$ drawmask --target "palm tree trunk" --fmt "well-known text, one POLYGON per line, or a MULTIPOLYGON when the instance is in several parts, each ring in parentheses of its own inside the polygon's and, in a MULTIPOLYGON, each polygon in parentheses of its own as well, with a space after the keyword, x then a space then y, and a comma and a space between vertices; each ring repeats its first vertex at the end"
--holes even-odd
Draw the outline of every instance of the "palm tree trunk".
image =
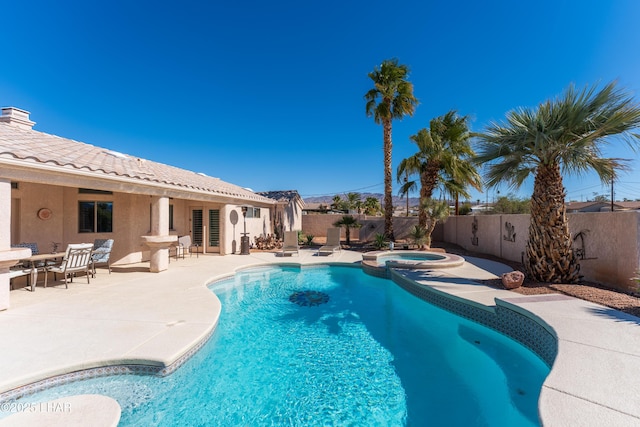
POLYGON ((433 191, 436 187, 438 175, 440 170, 440 165, 434 162, 428 162, 426 167, 422 172, 420 176, 421 184, 420 192, 419 221, 418 223, 421 228, 426 228, 427 224, 427 213, 424 204, 426 200, 432 197, 433 191))
POLYGON ((429 219, 428 224, 426 229, 425 244, 427 249, 430 249, 431 245, 432 238, 432 234, 434 230, 437 223, 437 221, 433 219, 429 219))
MULTIPOLYGON (((409 203, 410 205, 409 197, 410 199, 408 188, 407 191, 405 195, 406 199, 406 217, 409 217, 409 203)), ((404 181, 406 185, 408 182, 408 176, 409 174, 407 170, 404 181)))
POLYGON ((537 171, 531 203, 531 222, 529 228, 529 240, 526 247, 527 258, 525 262, 525 267, 531 277, 537 281, 551 283, 577 283, 579 279, 579 267, 572 248, 572 242, 566 215, 565 198, 565 193, 558 163, 550 166, 540 165, 537 171))
POLYGON ((390 119, 385 119, 383 123, 383 138, 384 144, 383 148, 384 152, 384 201, 385 223, 384 234, 390 241, 394 241, 393 224, 392 220, 393 214, 392 191, 392 127, 390 119))

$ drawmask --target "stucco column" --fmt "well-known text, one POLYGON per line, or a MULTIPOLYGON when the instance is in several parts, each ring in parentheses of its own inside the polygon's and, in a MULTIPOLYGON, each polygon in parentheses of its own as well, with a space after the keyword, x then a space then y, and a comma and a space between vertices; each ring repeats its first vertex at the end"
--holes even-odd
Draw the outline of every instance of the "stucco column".
POLYGON ((173 243, 177 241, 177 236, 173 236, 169 235, 169 197, 152 197, 151 210, 151 235, 141 237, 150 250, 150 272, 160 272, 168 269, 169 261, 169 248, 173 243))
POLYGON ((152 197, 151 212, 151 235, 159 236, 164 235, 169 235, 169 197, 152 197))
POLYGON ((10 281, 9 268, 19 260, 31 256, 31 250, 27 248, 17 248, 13 249, 10 247, 11 243, 11 185, 10 180, 4 178, 0 178, 0 310, 5 310, 9 308, 10 304, 10 281))

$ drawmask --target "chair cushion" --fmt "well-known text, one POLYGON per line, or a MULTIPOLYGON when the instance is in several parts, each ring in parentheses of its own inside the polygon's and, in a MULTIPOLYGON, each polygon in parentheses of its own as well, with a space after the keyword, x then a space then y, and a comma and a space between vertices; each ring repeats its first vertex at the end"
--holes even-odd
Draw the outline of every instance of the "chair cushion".
POLYGON ((38 255, 39 253, 38 247, 37 243, 23 243, 25 242, 11 245, 11 247, 16 248, 27 248, 31 249, 32 255, 38 255))

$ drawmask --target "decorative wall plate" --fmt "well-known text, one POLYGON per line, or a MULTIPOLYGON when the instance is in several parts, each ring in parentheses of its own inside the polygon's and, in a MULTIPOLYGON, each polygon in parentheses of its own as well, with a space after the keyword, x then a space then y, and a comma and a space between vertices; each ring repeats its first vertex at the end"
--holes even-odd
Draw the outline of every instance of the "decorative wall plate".
POLYGON ((50 219, 52 215, 52 211, 50 209, 46 208, 41 208, 37 213, 38 218, 42 220, 46 220, 50 219))

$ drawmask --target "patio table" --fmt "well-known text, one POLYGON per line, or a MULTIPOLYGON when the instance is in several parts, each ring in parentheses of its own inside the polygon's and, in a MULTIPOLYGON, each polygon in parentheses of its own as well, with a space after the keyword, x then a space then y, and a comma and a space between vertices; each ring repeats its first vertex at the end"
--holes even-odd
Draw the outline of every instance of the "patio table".
POLYGON ((35 291, 35 286, 37 281, 38 271, 38 262, 43 261, 46 275, 46 261, 64 257, 64 255, 67 253, 63 251, 61 252, 45 253, 41 254, 33 255, 31 257, 23 259, 22 262, 26 262, 30 263, 31 269, 31 292, 35 291))

